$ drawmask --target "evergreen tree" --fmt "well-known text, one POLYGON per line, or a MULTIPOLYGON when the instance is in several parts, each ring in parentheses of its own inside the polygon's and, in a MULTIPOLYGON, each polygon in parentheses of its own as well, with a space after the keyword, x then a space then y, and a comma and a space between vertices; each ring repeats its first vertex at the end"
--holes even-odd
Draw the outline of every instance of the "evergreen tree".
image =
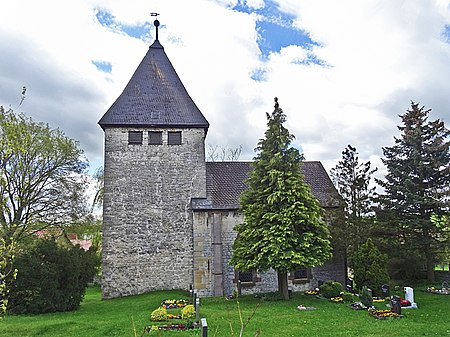
POLYGON ((420 107, 417 103, 411 102, 411 108, 401 115, 403 126, 398 127, 401 132, 401 138, 395 138, 395 146, 383 148, 384 157, 382 160, 388 170, 384 180, 376 180, 385 190, 384 194, 379 195, 380 213, 389 215, 391 226, 393 223, 397 226, 393 232, 397 234, 400 249, 416 250, 423 253, 426 259, 427 275, 429 281, 434 281, 434 265, 437 252, 442 249, 442 240, 440 240, 443 229, 434 222, 432 217, 449 211, 450 180, 450 142, 449 138, 450 133, 441 120, 428 121, 428 116, 431 110, 420 107))
POLYGON ((266 271, 272 268, 278 272, 278 287, 284 298, 288 299, 287 273, 296 269, 321 265, 331 258, 331 249, 329 231, 327 225, 323 219, 323 211, 318 201, 313 195, 309 187, 304 181, 300 166, 303 158, 299 151, 290 145, 294 137, 283 125, 286 118, 275 97, 275 109, 271 115, 267 114, 267 129, 265 133, 265 138, 260 140, 256 149, 257 155, 253 164, 253 170, 247 182, 248 188, 241 196, 241 206, 244 216, 244 222, 234 227, 238 234, 233 246, 233 255, 230 262, 236 269, 244 271, 253 270, 266 271))
POLYGON ((371 289, 374 295, 379 296, 381 295, 381 286, 384 284, 389 282, 389 276, 387 270, 387 265, 388 255, 381 253, 377 247, 369 237, 366 242, 361 245, 352 256, 352 263, 354 275, 354 278, 357 289, 361 289, 365 286, 371 289))
POLYGON ((342 153, 342 158, 334 168, 330 171, 332 179, 340 194, 344 200, 346 205, 345 210, 345 228, 339 233, 340 241, 350 256, 361 244, 365 242, 370 235, 370 228, 373 221, 373 217, 371 217, 371 205, 374 194, 375 187, 369 188, 372 175, 377 169, 372 169, 370 161, 363 163, 359 163, 358 153, 355 147, 348 145, 342 153))

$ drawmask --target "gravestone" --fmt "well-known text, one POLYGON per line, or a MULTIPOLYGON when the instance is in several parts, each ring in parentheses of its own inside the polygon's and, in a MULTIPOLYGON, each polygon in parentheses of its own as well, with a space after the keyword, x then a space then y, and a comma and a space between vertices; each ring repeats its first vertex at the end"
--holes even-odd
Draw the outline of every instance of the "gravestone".
POLYGON ((391 311, 400 315, 401 315, 401 307, 402 309, 400 302, 400 297, 395 295, 391 297, 390 304, 391 311))
POLYGON ((404 289, 405 293, 405 300, 409 301, 410 303, 410 305, 409 306, 405 306, 402 308, 417 308, 417 304, 414 301, 414 292, 413 288, 409 287, 405 287, 404 289))

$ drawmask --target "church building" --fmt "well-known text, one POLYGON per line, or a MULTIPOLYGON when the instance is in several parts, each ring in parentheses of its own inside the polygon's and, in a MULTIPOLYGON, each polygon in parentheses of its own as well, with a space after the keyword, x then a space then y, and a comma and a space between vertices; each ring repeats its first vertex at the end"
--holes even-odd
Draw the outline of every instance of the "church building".
MULTIPOLYGON (((245 181, 251 169, 251 162, 205 162, 205 139, 210 125, 186 90, 158 39, 158 20, 155 20, 156 38, 121 94, 98 122, 104 132, 105 155, 104 160, 104 174, 102 292, 103 298, 113 298, 164 289, 193 289, 200 296, 219 296, 232 294, 238 287, 244 293, 277 291, 277 277, 274 271, 261 273, 257 270, 241 272, 228 265, 232 252, 232 245, 237 233, 232 228, 244 220, 239 208, 239 195, 246 188, 245 181)), ((345 281, 344 255, 335 252, 333 259, 322 267, 292 271, 289 276, 289 285, 293 291, 306 290, 328 280, 345 281)), ((341 199, 321 163, 305 161, 302 166, 305 179, 331 220, 333 211, 341 207, 341 199)))

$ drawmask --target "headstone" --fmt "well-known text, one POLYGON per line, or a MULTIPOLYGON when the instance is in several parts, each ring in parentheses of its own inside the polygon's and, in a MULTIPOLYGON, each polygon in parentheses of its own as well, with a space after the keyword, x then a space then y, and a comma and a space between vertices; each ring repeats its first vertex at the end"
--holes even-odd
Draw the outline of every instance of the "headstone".
POLYGON ((390 304, 391 311, 400 315, 401 315, 401 310, 400 297, 395 295, 391 297, 390 304))
POLYGON ((390 288, 388 284, 383 284, 381 287, 382 297, 385 298, 389 297, 390 295, 390 288))
POLYGON ((202 333, 202 337, 207 337, 208 333, 208 330, 206 318, 202 318, 201 321, 201 327, 202 333))
POLYGON ((413 288, 409 287, 405 287, 404 289, 405 293, 405 300, 409 301, 410 303, 410 305, 403 308, 417 308, 417 304, 414 301, 414 293, 413 288))

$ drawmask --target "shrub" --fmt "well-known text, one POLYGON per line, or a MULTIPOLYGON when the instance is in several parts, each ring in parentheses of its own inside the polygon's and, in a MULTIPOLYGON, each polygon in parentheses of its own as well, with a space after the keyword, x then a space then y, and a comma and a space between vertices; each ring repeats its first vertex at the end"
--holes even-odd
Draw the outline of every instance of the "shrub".
POLYGON ((373 304, 373 299, 371 290, 365 286, 363 286, 360 293, 359 297, 362 304, 367 307, 371 307, 373 304))
POLYGON ((156 309, 151 313, 151 320, 154 321, 163 321, 167 320, 167 311, 165 307, 160 307, 156 309))
POLYGON ((75 247, 70 244, 66 246, 59 244, 52 238, 34 240, 32 244, 25 247, 22 252, 18 254, 14 262, 14 267, 18 269, 17 280, 12 284, 10 295, 9 310, 14 313, 41 313, 77 310, 84 296, 85 290, 88 284, 92 280, 99 262, 94 252, 84 250, 79 247, 75 247))
POLYGON ((353 302, 353 296, 352 294, 348 292, 344 292, 341 296, 342 297, 344 302, 353 302))
POLYGON ((333 281, 327 281, 324 283, 319 287, 321 295, 326 298, 330 299, 331 298, 340 296, 341 292, 343 292, 343 287, 341 283, 333 281))
POLYGON ((390 257, 388 264, 388 271, 391 278, 395 280, 399 280, 412 282, 420 280, 426 279, 426 269, 419 266, 424 266, 426 262, 425 258, 415 251, 411 249, 408 253, 409 254, 404 256, 390 257))
POLYGON ((182 310, 182 319, 190 319, 195 318, 196 314, 195 315, 195 310, 194 305, 190 305, 192 304, 185 306, 182 310))
POLYGON ((362 289, 363 286, 370 288, 375 296, 382 296, 381 288, 382 284, 389 283, 389 276, 387 270, 387 255, 380 252, 370 238, 363 244, 362 244, 354 254, 351 259, 354 274, 354 278, 357 289, 362 289))

